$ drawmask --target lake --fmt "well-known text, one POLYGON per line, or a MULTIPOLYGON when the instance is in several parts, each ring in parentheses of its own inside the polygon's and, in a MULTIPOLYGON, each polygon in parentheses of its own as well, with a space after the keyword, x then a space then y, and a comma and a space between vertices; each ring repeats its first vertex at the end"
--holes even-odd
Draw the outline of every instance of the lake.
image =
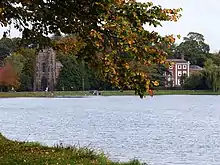
POLYGON ((23 141, 38 141, 44 144, 51 145, 61 143, 82 146, 88 146, 99 150, 103 150, 112 159, 118 161, 126 161, 135 158, 153 165, 219 165, 220 159, 220 96, 162 96, 148 97, 142 100, 138 97, 130 96, 107 97, 97 96, 98 97, 78 98, 16 98, 0 99, 0 130, 7 138, 23 141))

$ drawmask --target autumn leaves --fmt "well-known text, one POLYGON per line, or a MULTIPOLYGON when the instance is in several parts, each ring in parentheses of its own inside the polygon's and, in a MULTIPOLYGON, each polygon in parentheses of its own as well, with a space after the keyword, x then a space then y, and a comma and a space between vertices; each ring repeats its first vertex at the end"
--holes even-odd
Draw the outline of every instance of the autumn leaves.
POLYGON ((159 85, 159 82, 153 79, 149 70, 152 66, 159 65, 169 65, 166 59, 167 55, 163 48, 169 48, 171 44, 175 42, 175 39, 173 35, 162 37, 157 33, 148 31, 143 28, 143 24, 150 23, 158 27, 160 21, 176 21, 180 17, 179 13, 180 9, 170 10, 172 9, 163 9, 159 6, 155 6, 151 3, 144 3, 146 4, 131 2, 126 3, 124 0, 116 7, 109 7, 107 14, 103 18, 103 23, 100 30, 91 29, 90 36, 93 40, 97 49, 102 51, 101 62, 103 76, 109 81, 116 86, 123 89, 124 88, 134 89, 142 98, 147 91, 151 95, 153 95, 153 88, 159 85))
MULTIPOLYGON (((32 24, 32 30, 28 39, 36 36, 32 34, 39 34, 39 36, 50 33, 60 32, 66 34, 76 34, 80 36, 76 40, 71 37, 63 39, 61 42, 55 44, 55 47, 65 53, 72 52, 80 52, 82 57, 93 66, 97 67, 102 74, 103 79, 107 80, 120 89, 134 89, 139 96, 143 97, 148 91, 151 95, 154 87, 160 85, 151 73, 151 69, 158 65, 169 65, 166 61, 167 54, 164 50, 168 49, 175 40, 173 36, 161 36, 157 33, 144 29, 143 25, 147 24, 154 27, 161 26, 161 21, 177 21, 181 15, 179 13, 182 9, 164 9, 160 6, 155 5, 151 2, 141 3, 134 0, 103 0, 96 2, 91 0, 83 1, 77 1, 77 4, 66 0, 60 1, 45 1, 45 3, 41 4, 42 1, 24 3, 24 1, 20 0, 28 10, 28 14, 25 9, 20 12, 21 17, 17 18, 24 26, 25 20, 32 24), (42 17, 46 13, 47 17, 42 17), (37 6, 38 10, 35 9, 37 6)), ((38 38, 36 40, 40 42, 38 38)))
POLYGON ((15 87, 15 88, 19 86, 19 78, 15 70, 11 64, 7 63, 6 65, 1 68, 0 69, 0 85, 5 86, 15 87))

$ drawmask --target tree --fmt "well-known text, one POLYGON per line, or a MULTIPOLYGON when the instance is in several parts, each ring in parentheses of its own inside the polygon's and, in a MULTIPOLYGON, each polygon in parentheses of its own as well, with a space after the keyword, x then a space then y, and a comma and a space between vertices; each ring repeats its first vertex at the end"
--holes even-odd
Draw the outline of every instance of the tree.
POLYGON ((63 55, 58 55, 58 59, 62 64, 63 66, 58 78, 58 82, 56 86, 57 89, 60 90, 83 90, 102 89, 106 89, 106 88, 110 89, 109 84, 102 82, 98 75, 98 72, 89 68, 87 63, 83 62, 85 61, 80 61, 76 59, 76 56, 70 54, 70 55, 65 56, 63 55))
POLYGON ((219 66, 220 66, 220 52, 216 53, 213 53, 210 57, 210 58, 213 62, 215 64, 219 66))
POLYGON ((195 90, 204 90, 211 89, 207 86, 206 79, 206 78, 204 74, 202 73, 204 72, 200 72, 198 73, 194 73, 187 78, 184 83, 183 86, 184 89, 195 90))
POLYGON ((17 74, 18 75, 20 75, 24 66, 23 61, 24 63, 24 59, 22 55, 18 53, 14 53, 10 56, 7 56, 5 59, 5 63, 8 64, 9 64, 13 67, 17 74))
POLYGON ((5 72, 8 77, 6 77, 3 79, 2 80, 7 82, 9 78, 11 79, 10 82, 12 83, 5 83, 6 86, 10 86, 15 88, 18 89, 20 85, 20 77, 22 70, 24 66, 23 63, 24 59, 21 54, 17 53, 12 53, 12 55, 11 56, 7 56, 4 61, 6 66, 2 68, 6 68, 6 71, 5 72))
POLYGON ((0 71, 0 86, 4 86, 18 88, 20 84, 19 82, 19 78, 18 75, 15 70, 13 66, 12 67, 10 63, 6 63, 6 65, 1 68, 0 71))
POLYGON ((21 91, 31 91, 33 89, 33 85, 35 73, 35 68, 36 54, 36 50, 31 48, 23 48, 21 47, 17 53, 22 57, 22 61, 23 65, 20 76, 20 86, 18 90, 21 91))
POLYGON ((186 36, 188 37, 184 37, 184 41, 179 45, 177 47, 175 52, 175 56, 179 58, 183 55, 186 60, 190 61, 190 63, 194 65, 198 65, 202 67, 204 66, 204 63, 209 55, 210 55, 209 53, 210 49, 208 44, 205 43, 205 40, 203 35, 195 32, 191 32, 186 36))
MULTIPOLYGON (((71 55, 67 55, 69 56, 63 56, 59 58, 63 66, 62 70, 61 71, 59 76, 58 81, 56 88, 57 88, 60 90, 64 89, 65 90, 71 90, 69 91, 76 90, 82 90, 82 75, 83 75, 81 71, 82 71, 79 65, 76 60, 75 56, 71 55)), ((84 77, 85 79, 85 75, 84 73, 84 77)))
MULTIPOLYGON (((176 21, 180 17, 179 13, 180 9, 164 9, 160 6, 157 6, 150 2, 144 3, 140 3, 133 0, 101 0, 97 1, 89 0, 67 0, 57 1, 53 0, 49 1, 40 0, 36 1, 24 0, 1 0, 0 21, 2 25, 14 24, 16 28, 23 32, 23 38, 30 40, 35 44, 42 45, 48 44, 50 40, 47 36, 49 34, 57 34, 61 33, 68 34, 78 34, 86 45, 81 54, 86 61, 101 71, 103 79, 122 89, 125 87, 133 88, 142 98, 147 91, 151 91, 152 86, 158 83, 150 79, 149 73, 139 69, 137 66, 142 65, 150 66, 153 64, 169 64, 166 60, 167 53, 162 49, 171 45, 175 40, 173 36, 166 36, 162 37, 158 33, 144 30, 143 25, 146 24, 157 27, 161 25, 160 21, 176 21)), ((68 47, 65 44, 64 49, 66 53, 73 50, 73 46, 68 47)))
POLYGON ((204 75, 207 79, 207 85, 209 85, 212 89, 215 93, 216 92, 220 89, 220 66, 218 66, 215 64, 214 63, 211 59, 208 59, 205 63, 205 70, 203 72, 204 75))
POLYGON ((6 49, 9 53, 12 53, 18 50, 20 45, 21 39, 19 38, 13 38, 11 39, 9 38, 4 37, 0 39, 0 48, 6 49))
POLYGON ((0 66, 4 65, 3 64, 4 59, 12 53, 18 50, 20 42, 20 38, 13 38, 11 39, 9 38, 4 37, 0 39, 0 66))

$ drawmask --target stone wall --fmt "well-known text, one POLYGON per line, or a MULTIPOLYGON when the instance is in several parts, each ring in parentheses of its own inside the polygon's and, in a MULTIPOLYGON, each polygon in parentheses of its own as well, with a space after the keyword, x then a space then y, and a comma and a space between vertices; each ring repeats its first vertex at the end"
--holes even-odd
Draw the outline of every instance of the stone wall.
POLYGON ((37 91, 45 91, 48 86, 48 88, 49 91, 53 91, 56 84, 56 81, 58 77, 60 69, 62 66, 63 65, 58 62, 56 62, 56 52, 51 48, 46 48, 42 50, 41 50, 36 57, 35 76, 34 90, 37 91))

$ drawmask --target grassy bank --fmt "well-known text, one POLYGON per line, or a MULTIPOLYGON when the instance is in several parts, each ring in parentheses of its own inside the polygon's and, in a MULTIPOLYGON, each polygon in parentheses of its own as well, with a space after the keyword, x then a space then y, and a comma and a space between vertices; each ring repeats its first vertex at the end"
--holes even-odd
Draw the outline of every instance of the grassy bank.
MULTIPOLYGON (((196 91, 192 90, 155 90, 154 93, 154 95, 219 95, 220 93, 220 92, 207 91, 199 90, 196 91)), ((132 91, 122 91, 124 92, 116 91, 104 91, 101 93, 105 96, 115 96, 120 95, 124 96, 133 95, 135 94, 135 92, 131 90, 132 91)))
POLYGON ((125 163, 114 162, 108 159, 104 154, 96 152, 90 149, 85 148, 65 147, 67 148, 61 147, 51 147, 43 146, 38 143, 22 142, 13 141, 9 140, 0 134, 0 164, 3 165, 147 165, 136 160, 125 163))
MULTIPOLYGON (((220 93, 220 92, 204 91, 200 90, 196 91, 190 90, 157 90, 159 91, 154 91, 154 94, 157 95, 219 95, 220 93)), ((0 98, 17 97, 53 97, 50 93, 42 92, 0 92, 0 98)), ((54 96, 61 96, 59 97, 66 96, 91 96, 91 94, 87 91, 56 91, 55 93, 54 91, 54 96)), ((101 91, 103 97, 104 96, 130 96, 135 95, 135 92, 132 90, 120 92, 121 91, 101 91)))

